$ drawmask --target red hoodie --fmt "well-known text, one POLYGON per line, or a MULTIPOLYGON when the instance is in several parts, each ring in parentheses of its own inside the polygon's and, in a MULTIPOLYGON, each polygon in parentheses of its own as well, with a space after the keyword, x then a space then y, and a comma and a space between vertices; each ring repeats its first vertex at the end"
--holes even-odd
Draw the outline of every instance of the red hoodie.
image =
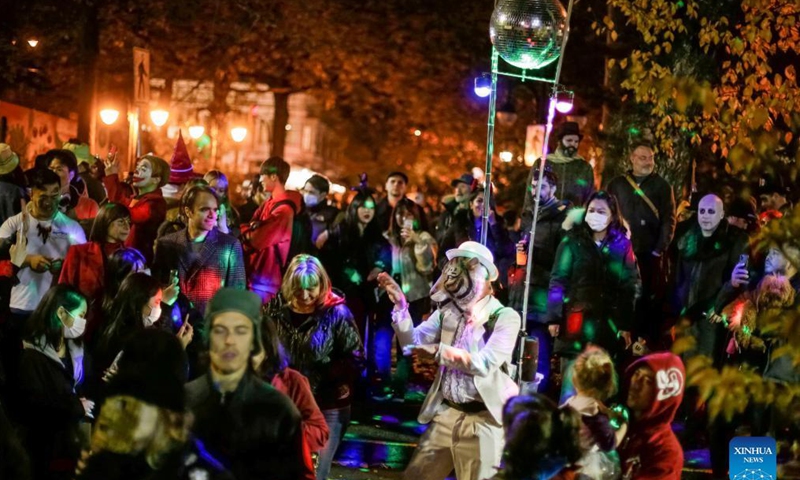
POLYGON ((641 366, 646 365, 655 372, 655 398, 651 407, 638 418, 631 420, 627 435, 619 449, 624 479, 639 480, 680 480, 684 461, 682 448, 671 428, 671 423, 682 400, 685 387, 685 370, 680 358, 669 352, 648 355, 630 365, 625 374, 625 392, 626 396, 634 372, 641 366))
POLYGON ((302 203, 302 196, 296 191, 285 191, 282 195, 272 197, 258 208, 254 214, 251 224, 244 227, 242 237, 244 246, 248 280, 248 289, 258 294, 264 303, 268 302, 280 289, 282 278, 282 269, 291 259, 287 258, 290 247, 294 215, 299 213, 302 203))

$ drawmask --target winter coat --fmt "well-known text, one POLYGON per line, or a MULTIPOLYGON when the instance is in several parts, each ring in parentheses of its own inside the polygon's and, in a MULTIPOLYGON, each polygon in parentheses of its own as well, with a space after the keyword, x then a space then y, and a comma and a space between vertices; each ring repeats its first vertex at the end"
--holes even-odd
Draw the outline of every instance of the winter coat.
POLYGON ((656 392, 652 406, 638 418, 632 418, 625 438, 618 449, 624 477, 633 480, 680 480, 684 461, 682 448, 671 428, 671 424, 683 398, 685 386, 685 372, 681 359, 670 353, 657 353, 642 358, 630 365, 626 371, 622 398, 626 398, 631 379, 635 371, 641 366, 648 365, 655 373, 655 384, 656 392))
MULTIPOLYGON (((562 225, 566 217, 569 205, 565 202, 556 200, 548 206, 541 208, 539 215, 535 234, 529 293, 527 320, 536 320, 543 323, 547 304, 547 294, 550 282, 550 275, 555 259, 557 249, 565 234, 562 225)), ((527 269, 527 265, 521 266, 512 266, 509 272, 509 306, 519 311, 523 305, 525 276, 527 269)), ((533 220, 533 211, 527 211, 522 214, 522 221, 521 234, 528 236, 533 220)))
POLYGON ((628 177, 636 182, 631 171, 625 175, 617 177, 608 184, 607 191, 616 197, 621 212, 631 231, 631 239, 634 251, 638 256, 649 255, 653 252, 664 253, 669 247, 674 233, 676 222, 676 214, 673 190, 670 184, 655 172, 649 175, 639 184, 639 188, 651 201, 659 212, 658 217, 626 179, 628 177))
POLYGON ((194 433, 210 453, 222 463, 239 480, 258 480, 268 478, 278 480, 298 480, 305 465, 310 466, 310 456, 304 448, 300 414, 289 398, 247 371, 233 393, 223 394, 216 389, 210 373, 186 384, 187 407, 195 415, 194 433))
MULTIPOLYGON (((560 147, 555 151, 547 156, 546 168, 550 169, 558 176, 558 183, 556 193, 557 198, 567 201, 574 205, 583 206, 588 199, 595 190, 594 183, 594 174, 592 166, 581 156, 568 157, 564 155, 560 147)), ((523 211, 527 212, 532 210, 535 200, 527 188, 523 211)), ((538 180, 539 166, 538 159, 532 167, 527 179, 526 185, 530 186, 535 174, 538 180)))
POLYGON ((163 237, 158 240, 153 271, 154 277, 160 279, 165 284, 170 283, 169 272, 172 268, 178 271, 180 291, 190 300, 198 311, 204 313, 206 305, 217 291, 223 287, 241 289, 246 289, 245 270, 242 247, 239 241, 231 235, 221 233, 214 227, 207 235, 198 252, 194 251, 186 229, 163 237))
POLYGON ((304 439, 309 449, 313 453, 321 451, 325 446, 329 437, 329 428, 319 407, 314 399, 308 379, 296 370, 290 368, 286 368, 271 378, 270 384, 276 389, 290 398, 301 414, 303 433, 304 439))
POLYGON ((612 353, 618 350, 617 331, 633 331, 633 313, 640 282, 636 263, 631 244, 622 231, 610 230, 600 246, 596 245, 587 226, 582 222, 572 229, 569 217, 565 223, 565 230, 569 230, 558 248, 550 279, 546 318, 547 324, 559 324, 561 328, 554 346, 555 352, 573 356, 583 350, 587 343, 597 344, 612 353))
POLYGON ((359 374, 363 357, 362 343, 351 313, 346 306, 342 297, 332 294, 327 303, 312 314, 299 326, 293 326, 288 302, 279 294, 263 310, 264 321, 275 321, 280 342, 286 350, 290 366, 307 377, 319 407, 323 410, 345 407, 352 403, 352 387, 359 374))
POLYGON ((131 216, 131 227, 130 234, 125 244, 140 251, 148 262, 151 266, 154 255, 153 249, 157 236, 158 228, 166 218, 167 204, 160 189, 146 194, 135 196, 128 195, 127 187, 120 183, 118 175, 112 174, 103 178, 108 194, 109 201, 123 204, 129 208, 131 216))
POLYGON ((298 192, 284 191, 283 193, 272 197, 261 205, 256 211, 250 224, 243 225, 241 239, 244 247, 248 282, 248 288, 258 294, 265 302, 270 300, 280 289, 283 267, 292 259, 288 259, 294 216, 300 209, 302 200, 298 192), (275 204, 288 200, 291 204, 283 203, 272 209, 275 204))
MULTIPOLYGON (((466 241, 476 241, 480 243, 482 223, 481 218, 476 218, 471 209, 461 209, 455 213, 450 227, 439 246, 439 252, 438 265, 444 265, 447 261, 446 252, 457 247, 466 241)), ((488 224, 487 247, 493 253, 495 265, 500 265, 504 261, 514 256, 514 246, 511 242, 502 221, 497 217, 494 225, 488 224)))
POLYGON ((387 240, 374 229, 374 234, 369 236, 367 230, 361 236, 349 229, 345 222, 340 222, 329 231, 329 237, 320 253, 320 258, 330 276, 333 285, 344 292, 348 301, 352 295, 360 297, 362 301, 369 305, 375 304, 373 289, 377 287, 377 282, 367 282, 367 277, 375 267, 383 271, 389 271, 391 267, 391 249, 387 240))
POLYGON ((437 222, 435 237, 438 243, 442 243, 445 235, 451 227, 456 212, 469 208, 469 201, 461 202, 457 202, 455 195, 449 195, 444 197, 441 203, 443 208, 442 212, 437 222))
POLYGON ((729 226, 724 220, 710 238, 703 237, 700 226, 696 223, 674 242, 672 254, 674 261, 673 296, 671 304, 672 314, 691 318, 696 321, 714 307, 724 284, 729 280, 732 270, 739 261, 739 256, 746 251, 748 239, 742 230, 729 226))
POLYGON ((86 329, 84 337, 88 342, 94 333, 102 327, 102 304, 104 296, 105 272, 106 258, 124 245, 117 243, 105 243, 90 242, 70 247, 64 260, 58 283, 71 285, 75 288, 87 299, 88 304, 86 329))
POLYGON ((19 383, 14 392, 14 417, 22 427, 24 443, 30 456, 32 469, 35 473, 35 478, 46 478, 42 476, 59 472, 63 475, 74 470, 80 451, 78 432, 79 423, 86 413, 75 390, 74 370, 83 366, 73 366, 69 356, 64 363, 52 347, 40 348, 26 343, 20 363, 19 383))

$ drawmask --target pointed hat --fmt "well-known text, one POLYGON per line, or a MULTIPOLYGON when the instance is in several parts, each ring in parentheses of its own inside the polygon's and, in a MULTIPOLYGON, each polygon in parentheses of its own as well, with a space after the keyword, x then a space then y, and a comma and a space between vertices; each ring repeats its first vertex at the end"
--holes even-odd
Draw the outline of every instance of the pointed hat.
POLYGON ((179 135, 170 163, 170 172, 169 183, 176 184, 183 184, 195 178, 192 162, 180 130, 179 135))

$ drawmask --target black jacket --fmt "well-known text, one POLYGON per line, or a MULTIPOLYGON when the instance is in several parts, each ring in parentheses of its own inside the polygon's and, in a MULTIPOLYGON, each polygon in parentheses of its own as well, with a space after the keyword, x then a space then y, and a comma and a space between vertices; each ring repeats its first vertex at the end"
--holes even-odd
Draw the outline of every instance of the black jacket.
MULTIPOLYGON (((439 257, 436 263, 441 266, 447 264, 446 252, 457 247, 462 243, 470 240, 480 242, 481 238, 481 218, 476 219, 471 209, 459 209, 455 213, 450 227, 443 237, 439 247, 439 257)), ((496 215, 496 221, 494 225, 488 224, 487 247, 493 254, 495 266, 498 266, 514 255, 514 246, 511 242, 501 219, 496 215)))
POLYGON ((195 416, 193 433, 204 444, 205 448, 229 470, 237 480, 259 480, 263 479, 296 480, 302 478, 303 464, 307 460, 304 451, 300 414, 290 399, 248 371, 244 376, 233 393, 224 395, 216 389, 209 374, 188 383, 186 387, 187 406, 195 416))
POLYGON ((640 284, 639 275, 631 244, 622 232, 610 231, 599 247, 595 244, 586 226, 582 223, 569 231, 558 248, 550 279, 546 324, 560 324, 560 333, 555 342, 555 351, 567 354, 577 354, 589 343, 594 343, 613 353, 619 345, 616 335, 617 331, 634 331, 634 307, 640 284))
POLYGON ((66 368, 64 364, 37 350, 25 347, 20 361, 19 384, 15 390, 14 417, 22 427, 24 443, 31 460, 31 465, 37 479, 47 472, 64 472, 74 468, 80 453, 78 438, 79 421, 86 415, 81 402, 75 391, 72 368, 66 368))
POLYGON ((326 203, 321 203, 312 207, 307 207, 306 210, 311 222, 312 231, 311 236, 311 241, 315 242, 319 234, 326 230, 330 230, 333 226, 340 212, 339 209, 326 203))
POLYGON ((391 248, 388 242, 379 231, 377 225, 369 224, 363 235, 359 235, 357 231, 350 230, 345 222, 340 222, 329 231, 329 237, 320 252, 320 258, 330 276, 334 287, 343 291, 349 300, 350 295, 358 295, 368 305, 374 303, 374 294, 370 291, 377 287, 377 281, 367 282, 367 278, 372 269, 377 268, 384 271, 391 272, 392 266, 391 248))
POLYGON ((732 270, 739 261, 739 256, 747 250, 748 236, 740 229, 729 226, 724 220, 710 238, 703 237, 700 226, 696 223, 674 242, 671 254, 675 263, 671 306, 673 315, 680 315, 699 320, 703 314, 714 308, 720 295, 724 295, 723 286, 729 281, 732 270))
POLYGON ((630 171, 625 175, 617 177, 609 182, 606 190, 616 197, 621 213, 626 220, 631 231, 631 237, 634 251, 640 255, 656 252, 663 253, 667 251, 672 240, 676 223, 676 211, 673 190, 670 184, 655 172, 649 175, 639 184, 639 188, 651 201, 659 212, 658 217, 653 211, 625 178, 627 176, 635 180, 630 171))
MULTIPOLYGON (((552 204, 542 208, 539 214, 534 240, 528 310, 527 314, 528 320, 536 319, 543 321, 543 315, 546 311, 547 304, 546 300, 550 282, 550 276, 558 247, 566 233, 563 229, 562 225, 565 219, 569 206, 567 202, 555 200, 552 204)), ((527 266, 513 266, 509 272, 509 306, 519 311, 523 304, 525 274, 527 266)), ((521 235, 525 236, 529 235, 533 218, 533 212, 529 211, 522 214, 521 235)))
POLYGON ((352 315, 341 297, 333 296, 328 304, 320 308, 298 327, 293 325, 288 304, 281 295, 277 295, 263 310, 264 319, 274 321, 277 329, 279 338, 289 358, 289 366, 305 375, 308 379, 315 398, 321 410, 343 407, 351 405, 353 383, 358 376, 363 363, 363 352, 362 343, 352 315))

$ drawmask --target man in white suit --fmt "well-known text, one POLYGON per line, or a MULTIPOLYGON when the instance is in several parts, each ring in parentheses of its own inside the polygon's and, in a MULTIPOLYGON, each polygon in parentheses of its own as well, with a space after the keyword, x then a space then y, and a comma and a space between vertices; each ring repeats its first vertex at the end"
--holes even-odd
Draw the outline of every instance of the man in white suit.
POLYGON ((417 350, 434 356, 439 365, 437 375, 424 403, 418 419, 422 423, 430 423, 403 477, 409 480, 444 480, 454 468, 458 480, 482 480, 493 476, 500 464, 503 447, 502 408, 508 398, 518 394, 517 386, 502 368, 510 362, 520 327, 520 315, 512 309, 504 307, 492 294, 491 282, 497 279, 498 271, 493 262, 493 255, 486 247, 476 242, 469 241, 445 253, 449 261, 431 291, 431 299, 441 305, 428 319, 415 328, 408 313, 408 304, 400 287, 386 274, 379 275, 379 282, 395 305, 392 313, 393 325, 404 351, 417 350))

